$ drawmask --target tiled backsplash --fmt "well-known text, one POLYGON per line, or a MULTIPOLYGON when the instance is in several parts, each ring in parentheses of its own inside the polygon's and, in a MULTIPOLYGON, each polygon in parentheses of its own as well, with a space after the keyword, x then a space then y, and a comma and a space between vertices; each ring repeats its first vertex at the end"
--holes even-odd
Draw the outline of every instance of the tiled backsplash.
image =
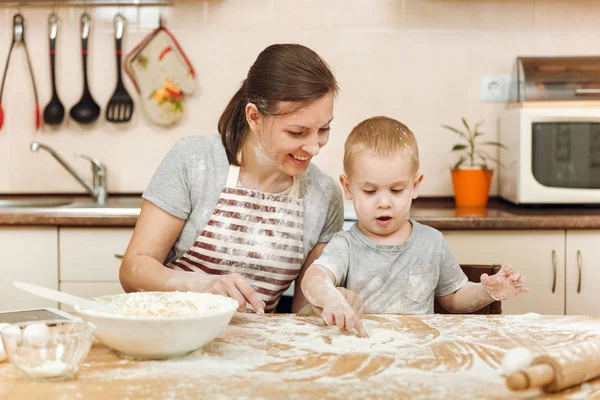
MULTIPOLYGON (((461 115, 474 122, 485 118, 484 128, 490 141, 497 137, 497 116, 504 106, 499 103, 482 103, 479 99, 479 79, 482 74, 509 74, 518 55, 598 54, 600 2, 589 0, 210 0, 205 1, 174 0, 174 8, 125 7, 123 11, 129 22, 123 52, 129 51, 158 24, 159 12, 165 15, 169 27, 188 54, 197 72, 199 91, 185 102, 186 114, 177 126, 166 129, 148 124, 138 104, 132 123, 123 127, 100 120, 92 126, 80 126, 69 120, 57 129, 46 127, 34 134, 33 93, 24 57, 19 48, 14 51, 4 95, 5 125, 0 132, 0 193, 82 192, 80 185, 47 153, 30 153, 28 144, 34 139, 52 146, 76 168, 91 175, 87 161, 72 157, 73 152, 96 156, 108 166, 108 188, 112 192, 142 192, 167 149, 181 136, 214 134, 220 113, 241 82, 259 52, 270 43, 297 42, 313 48, 331 65, 338 78, 341 90, 337 100, 330 142, 314 162, 335 177, 341 172, 343 142, 350 129, 362 119, 375 115, 389 115, 405 123, 417 134, 425 178, 420 194, 435 196, 453 194, 448 169, 455 159, 449 151, 456 138, 441 128, 441 124, 459 124, 461 115)), ((94 23, 89 47, 89 72, 91 91, 97 102, 105 107, 115 87, 115 66, 112 21, 117 7, 89 7, 94 23)), ((80 7, 56 7, 61 20, 57 49, 58 91, 67 110, 79 100, 82 90, 79 30, 80 7)), ((22 7, 26 22, 26 37, 33 62, 41 109, 47 104, 51 94, 46 20, 51 8, 22 7)), ((17 8, 0 8, 0 68, 4 66, 12 35, 12 17, 17 8)), ((134 93, 132 85, 125 81, 130 93, 134 93)))

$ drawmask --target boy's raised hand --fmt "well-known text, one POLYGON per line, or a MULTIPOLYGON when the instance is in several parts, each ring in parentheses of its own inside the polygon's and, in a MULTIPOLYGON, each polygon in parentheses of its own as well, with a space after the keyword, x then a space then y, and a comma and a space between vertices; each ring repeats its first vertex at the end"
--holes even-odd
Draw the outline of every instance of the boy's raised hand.
POLYGON ((522 275, 516 271, 509 265, 502 265, 499 271, 495 274, 491 276, 485 273, 481 275, 481 283, 483 287, 493 300, 498 301, 506 300, 514 297, 522 293, 530 292, 530 289, 526 286, 524 286, 524 279, 522 275))

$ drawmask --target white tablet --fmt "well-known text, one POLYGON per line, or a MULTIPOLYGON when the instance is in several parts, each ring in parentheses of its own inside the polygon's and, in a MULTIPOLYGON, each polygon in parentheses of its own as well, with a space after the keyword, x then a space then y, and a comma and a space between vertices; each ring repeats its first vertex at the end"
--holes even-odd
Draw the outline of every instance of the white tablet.
POLYGON ((78 321, 82 319, 66 312, 53 308, 37 308, 35 309, 13 310, 10 311, 0 312, 0 323, 20 323, 24 322, 37 321, 41 322, 55 320, 71 320, 78 321))

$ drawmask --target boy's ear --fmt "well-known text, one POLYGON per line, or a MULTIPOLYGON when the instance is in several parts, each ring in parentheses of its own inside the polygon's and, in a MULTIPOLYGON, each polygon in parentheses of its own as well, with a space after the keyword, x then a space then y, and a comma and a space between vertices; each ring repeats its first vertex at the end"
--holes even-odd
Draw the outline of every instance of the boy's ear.
POLYGON ((256 105, 252 103, 248 103, 245 108, 245 113, 246 119, 250 129, 254 132, 258 132, 258 126, 262 117, 256 105))
POLYGON ((346 175, 342 174, 339 179, 341 185, 343 189, 345 199, 348 200, 352 200, 352 196, 350 188, 350 183, 348 178, 346 175))
POLYGON ((424 176, 422 175, 424 174, 419 173, 415 179, 414 185, 413 188, 412 198, 415 199, 418 197, 418 192, 419 188, 424 176))

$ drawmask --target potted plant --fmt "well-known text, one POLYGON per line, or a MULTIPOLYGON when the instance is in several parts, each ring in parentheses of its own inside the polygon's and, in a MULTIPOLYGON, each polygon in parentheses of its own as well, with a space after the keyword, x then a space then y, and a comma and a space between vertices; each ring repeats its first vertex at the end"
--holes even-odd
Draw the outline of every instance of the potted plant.
POLYGON ((456 134, 462 141, 454 145, 451 151, 458 154, 459 158, 455 165, 451 168, 451 173, 454 191, 456 207, 479 208, 483 208, 487 206, 490 186, 494 170, 489 167, 489 161, 500 165, 498 159, 485 151, 485 147, 506 148, 501 143, 492 141, 478 141, 484 134, 479 130, 484 121, 480 121, 472 129, 464 118, 461 118, 465 130, 446 125, 441 126, 456 134))

